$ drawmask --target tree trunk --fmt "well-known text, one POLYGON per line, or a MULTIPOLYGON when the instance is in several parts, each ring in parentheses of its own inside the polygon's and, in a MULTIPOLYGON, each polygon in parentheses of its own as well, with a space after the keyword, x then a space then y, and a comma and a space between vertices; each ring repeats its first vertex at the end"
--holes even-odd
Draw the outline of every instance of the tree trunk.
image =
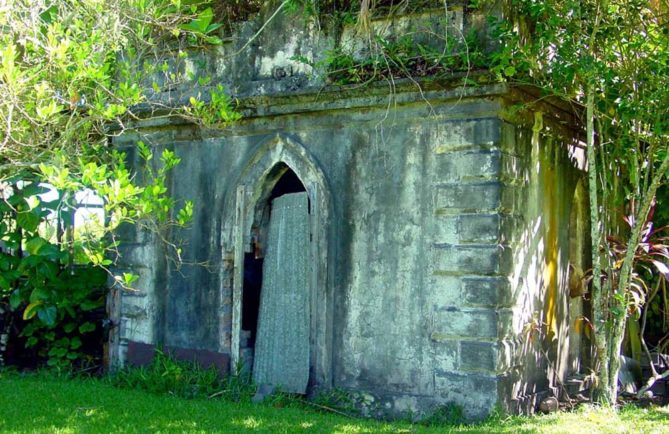
POLYGON ((605 403, 610 403, 611 389, 609 371, 609 357, 607 341, 608 327, 606 320, 607 304, 607 295, 602 290, 600 252, 602 223, 600 217, 597 180, 598 176, 596 160, 594 123, 594 87, 590 82, 586 90, 586 111, 587 123, 586 128, 587 142, 588 180, 591 225, 591 251, 593 268, 592 291, 593 321, 594 332, 596 369, 595 370, 598 374, 598 380, 594 385, 592 393, 593 401, 605 403))
POLYGON ((627 244, 627 250, 622 264, 618 281, 618 286, 615 290, 615 296, 610 301, 615 308, 612 312, 610 334, 608 338, 609 350, 609 382, 612 388, 612 402, 615 402, 617 391, 617 381, 620 365, 620 356, 627 318, 627 292, 630 286, 634 269, 634 263, 637 247, 641 239, 641 234, 644 229, 648 215, 653 203, 656 193, 669 166, 669 152, 662 162, 659 169, 655 172, 647 190, 642 192, 641 204, 634 216, 634 225, 631 229, 627 244))

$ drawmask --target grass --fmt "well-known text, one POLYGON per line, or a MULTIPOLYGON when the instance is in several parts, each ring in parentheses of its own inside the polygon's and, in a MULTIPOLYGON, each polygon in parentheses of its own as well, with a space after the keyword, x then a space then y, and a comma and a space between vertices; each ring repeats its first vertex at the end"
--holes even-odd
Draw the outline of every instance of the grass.
POLYGON ((617 414, 611 410, 586 408, 575 412, 533 417, 494 418, 479 425, 431 427, 413 425, 406 422, 387 423, 349 418, 305 409, 302 404, 279 401, 281 408, 270 405, 254 405, 246 402, 232 403, 227 401, 199 399, 189 400, 172 396, 151 394, 143 391, 118 389, 99 379, 66 379, 42 374, 25 376, 0 371, 0 432, 7 433, 207 433, 213 432, 230 433, 246 432, 265 433, 440 433, 448 432, 467 433, 578 433, 664 433, 669 432, 669 407, 658 407, 646 409, 627 407, 617 414))

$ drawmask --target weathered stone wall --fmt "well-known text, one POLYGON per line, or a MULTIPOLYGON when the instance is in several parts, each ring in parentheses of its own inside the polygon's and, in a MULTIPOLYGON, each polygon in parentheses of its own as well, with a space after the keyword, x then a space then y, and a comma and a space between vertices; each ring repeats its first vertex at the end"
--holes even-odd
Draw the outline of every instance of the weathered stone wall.
POLYGON ((509 224, 501 230, 512 259, 508 273, 509 283, 508 304, 510 315, 504 320, 507 331, 500 342, 500 369, 503 373, 500 390, 500 401, 505 402, 508 411, 532 411, 541 399, 549 395, 560 396, 566 375, 578 373, 583 355, 578 343, 584 330, 575 331, 575 323, 584 312, 582 293, 570 295, 570 264, 581 270, 586 269, 583 242, 585 196, 576 194, 577 186, 584 176, 584 152, 572 129, 565 127, 565 122, 558 122, 554 115, 561 110, 554 106, 550 112, 534 111, 534 118, 523 122, 505 122, 503 126, 504 147, 514 158, 514 164, 506 166, 503 174, 504 186, 503 211, 509 224), (574 240, 580 236, 579 254, 574 253, 574 240), (581 212, 574 221, 575 207, 581 207, 581 212), (576 310, 569 308, 577 304, 581 307, 576 310))
MULTIPOLYGON (((411 412, 418 415, 450 402, 461 405, 470 418, 485 417, 498 403, 513 407, 509 399, 526 395, 515 386, 530 383, 545 390, 546 368, 530 359, 540 352, 521 350, 524 325, 535 311, 542 311, 547 287, 539 270, 559 252, 556 270, 564 271, 564 231, 560 227, 574 176, 564 147, 556 143, 531 147, 524 129, 505 117, 509 88, 503 84, 466 87, 445 82, 417 85, 409 80, 360 88, 321 88, 322 83, 289 58, 296 54, 319 53, 336 43, 333 36, 317 31, 308 23, 284 17, 274 22, 251 45, 233 58, 225 57, 240 50, 261 21, 241 25, 237 38, 221 48, 198 54, 201 61, 183 67, 208 70, 240 99, 246 118, 225 130, 205 130, 173 120, 144 120, 114 143, 130 152, 139 138, 156 149, 172 148, 182 161, 171 177, 171 191, 177 198, 195 200, 193 228, 171 232, 169 239, 184 241, 182 266, 170 262, 164 244, 144 234, 134 234, 124 249, 124 262, 142 275, 136 292, 121 295, 118 364, 132 359, 139 344, 208 351, 235 360, 235 273, 239 273, 240 246, 248 248, 251 231, 238 226, 261 198, 272 163, 285 162, 302 178, 312 201, 322 200, 320 227, 324 249, 313 254, 320 271, 316 274, 314 292, 320 299, 312 310, 314 358, 310 387, 341 387, 360 392, 368 412, 375 414, 411 412), (536 233, 549 234, 556 250, 547 251, 536 233), (553 185, 557 190, 544 198, 540 193, 553 185), (547 174, 534 174, 537 163, 547 174)), ((154 95, 166 101, 179 101, 199 89, 154 95)), ((461 27, 472 21, 456 15, 452 21, 461 27)))
MULTIPOLYGON (((500 13, 497 9, 467 9, 465 0, 456 0, 443 5, 437 3, 437 7, 412 14, 376 18, 370 21, 371 34, 366 34, 353 24, 342 25, 332 21, 323 21, 297 13, 289 15, 274 13, 280 1, 269 1, 255 19, 234 25, 234 33, 225 37, 222 45, 189 50, 186 57, 158 59, 158 63, 164 61, 170 69, 146 76, 144 84, 147 88, 160 90, 153 96, 168 103, 187 103, 189 96, 200 93, 206 97, 209 88, 222 83, 230 95, 238 98, 257 97, 286 93, 315 92, 326 83, 326 67, 337 55, 350 54, 359 61, 373 55, 383 58, 381 46, 375 38, 379 35, 389 43, 409 34, 424 46, 448 54, 452 49, 455 56, 461 56, 456 45, 470 35, 478 34, 477 38, 468 40, 470 45, 476 40, 476 47, 469 45, 468 50, 485 50, 496 43, 487 37, 486 18, 500 13), (199 82, 204 76, 212 80, 209 84, 200 86, 199 82), (447 39, 452 48, 446 48, 447 39)), ((251 114, 263 115, 264 108, 256 106, 251 114)), ((402 74, 397 74, 393 79, 407 78, 402 74)), ((393 83, 383 83, 391 88, 393 83)))
MULTIPOLYGON (((495 401, 495 362, 491 358, 491 343, 497 338, 497 314, 491 301, 502 252, 495 244, 498 232, 496 224, 499 193, 497 178, 500 168, 499 140, 501 123, 496 117, 499 107, 497 100, 480 99, 434 106, 435 115, 427 119, 401 120, 384 142, 374 143, 373 137, 366 138, 353 155, 351 163, 348 217, 346 236, 350 243, 345 252, 348 276, 345 320, 342 332, 337 379, 345 387, 376 392, 394 400, 392 410, 419 412, 427 403, 466 402, 468 414, 482 415, 491 409, 495 401), (467 118, 459 119, 461 111, 472 110, 467 118), (489 300, 478 299, 476 291, 489 300)), ((400 112, 411 113, 407 107, 400 112)))
MULTIPOLYGON (((411 400, 400 400, 392 410, 419 410, 427 400, 437 402, 460 401, 473 408, 474 382, 488 381, 494 392, 495 370, 492 352, 497 333, 496 295, 503 252, 498 246, 500 184, 495 180, 501 168, 499 104, 494 94, 503 88, 490 87, 491 98, 476 98, 431 103, 434 114, 425 119, 426 104, 418 102, 393 111, 394 121, 380 124, 387 111, 382 107, 330 112, 303 113, 298 117, 276 116, 272 120, 279 132, 290 122, 291 138, 305 147, 326 175, 333 205, 331 254, 335 255, 335 269, 327 271, 334 277, 334 384, 390 398, 412 396, 411 400)), ((141 131, 143 140, 157 147, 170 146, 182 160, 173 175, 173 194, 179 198, 194 198, 196 205, 193 228, 180 234, 187 240, 183 261, 208 265, 184 265, 177 271, 169 261, 163 269, 165 289, 154 287, 162 278, 147 271, 138 292, 123 296, 124 340, 229 352, 231 269, 221 260, 232 251, 233 236, 222 231, 235 225, 224 208, 227 200, 234 195, 238 174, 266 141, 272 140, 276 133, 257 132, 258 123, 265 129, 269 119, 247 121, 220 136, 176 141, 173 130, 191 128, 167 126, 155 132, 141 131)), ((157 249, 153 241, 128 247, 127 259, 149 270, 156 269, 150 258, 157 249)), ((476 414, 487 412, 497 399, 487 386, 477 395, 484 402, 476 414)), ((119 143, 136 140, 128 134, 119 143)))

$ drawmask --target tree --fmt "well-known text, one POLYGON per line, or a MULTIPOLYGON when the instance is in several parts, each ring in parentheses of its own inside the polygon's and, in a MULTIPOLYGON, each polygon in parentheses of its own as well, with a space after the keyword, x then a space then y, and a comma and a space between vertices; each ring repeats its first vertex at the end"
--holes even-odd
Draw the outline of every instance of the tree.
MULTIPOLYGON (((124 133, 132 121, 147 116, 183 116, 196 123, 221 126, 238 118, 221 86, 210 89, 211 100, 206 103, 194 97, 180 105, 161 103, 156 96, 165 88, 193 78, 180 71, 179 65, 197 45, 221 43, 213 33, 219 28, 208 0, 7 0, 0 3, 0 136, 0 303, 8 303, 12 309, 22 309, 24 320, 37 320, 27 331, 30 338, 49 340, 48 357, 64 365, 77 356, 81 343, 74 339, 73 333, 90 330, 90 325, 77 324, 82 306, 92 309, 105 303, 96 290, 105 280, 92 277, 96 269, 110 272, 119 245, 113 234, 121 224, 140 224, 160 233, 165 226, 186 224, 192 213, 191 202, 178 204, 170 197, 166 183, 167 172, 180 162, 177 154, 165 149, 155 160, 150 143, 138 142, 139 155, 145 163, 140 182, 125 164, 125 156, 109 145, 111 137, 124 133), (79 231, 72 227, 81 192, 93 193, 103 201, 106 218, 95 226, 95 231, 79 231)), ((130 286, 137 276, 127 272, 115 277, 122 286, 130 286)), ((209 83, 206 77, 199 77, 199 86, 209 83)))
MULTIPOLYGON (((597 378, 593 395, 596 400, 610 404, 616 401, 621 348, 627 319, 641 309, 648 289, 635 270, 646 244, 642 243, 653 226, 649 219, 658 188, 666 182, 669 165, 669 29, 667 25, 667 2, 636 0, 573 0, 565 1, 509 0, 506 5, 507 22, 499 24, 500 34, 504 39, 503 48, 494 55, 497 64, 494 69, 501 78, 538 86, 547 93, 573 102, 584 108, 587 148, 592 250, 592 296, 597 378), (614 251, 608 243, 612 237, 624 239, 622 250, 614 251)), ((666 265, 667 249, 657 251, 651 263, 662 276, 669 277, 669 270, 666 265)))

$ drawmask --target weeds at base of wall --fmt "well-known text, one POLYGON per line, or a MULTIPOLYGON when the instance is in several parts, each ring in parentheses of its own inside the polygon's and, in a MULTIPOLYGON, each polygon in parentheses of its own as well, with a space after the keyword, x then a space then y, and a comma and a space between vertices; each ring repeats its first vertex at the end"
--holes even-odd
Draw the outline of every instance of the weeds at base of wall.
MULTIPOLYGON (((134 367, 127 367, 107 376, 105 380, 115 387, 145 391, 156 394, 165 394, 190 399, 219 399, 230 402, 250 402, 257 389, 247 370, 239 369, 232 375, 222 376, 214 367, 204 369, 196 363, 176 360, 163 352, 157 351, 152 363, 148 366, 134 367)), ((301 408, 308 411, 329 412, 354 418, 377 417, 382 413, 379 403, 368 394, 335 388, 320 392, 309 400, 302 396, 277 391, 263 401, 263 405, 278 408, 301 408)), ((408 422, 426 426, 451 426, 464 424, 465 420, 462 408, 455 404, 447 404, 436 409, 430 416, 419 419, 410 414, 405 418, 408 422)))
POLYGON ((339 388, 332 388, 334 389, 324 390, 317 394, 309 401, 309 405, 319 411, 332 412, 352 417, 363 417, 364 415, 355 394, 347 390, 339 388))
POLYGON ((219 398, 235 402, 244 401, 249 401, 256 389, 248 376, 242 374, 223 376, 214 368, 203 368, 196 363, 176 360, 158 350, 152 362, 149 366, 133 367, 127 367, 114 373, 107 377, 110 384, 121 388, 142 390, 157 394, 168 394, 185 398, 219 398))
MULTIPOLYGON (((248 370, 238 367, 233 374, 223 376, 214 367, 204 368, 194 362, 176 360, 164 352, 157 350, 153 361, 148 366, 128 366, 106 377, 106 381, 116 387, 127 389, 141 390, 156 394, 165 394, 190 399, 219 399, 231 402, 250 402, 256 391, 256 386, 253 382, 248 370)), ((284 407, 302 405, 303 399, 297 396, 284 393, 277 391, 265 400, 264 404, 275 407, 284 407)))

